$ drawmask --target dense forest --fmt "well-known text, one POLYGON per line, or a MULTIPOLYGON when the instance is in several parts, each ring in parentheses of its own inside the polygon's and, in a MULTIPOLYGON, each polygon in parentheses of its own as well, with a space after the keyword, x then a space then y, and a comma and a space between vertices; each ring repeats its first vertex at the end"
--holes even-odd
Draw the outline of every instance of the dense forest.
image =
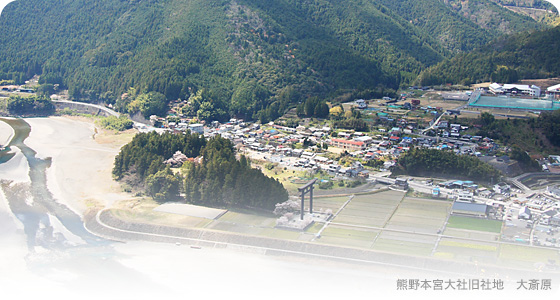
POLYGON ((472 156, 462 155, 458 155, 451 151, 443 150, 420 148, 412 148, 398 159, 399 168, 395 171, 415 176, 448 176, 456 178, 475 178, 480 181, 485 182, 496 181, 500 178, 501 173, 489 165, 472 156))
POLYGON ((275 179, 265 176, 260 170, 251 168, 249 160, 243 155, 238 161, 235 157, 235 153, 232 142, 219 136, 210 139, 201 154, 203 158, 201 164, 188 163, 186 167, 187 171, 185 175, 184 188, 187 202, 212 206, 236 206, 266 209, 272 211, 277 203, 285 202, 288 198, 288 194, 280 182, 275 179))
POLYGON ((182 191, 188 203, 225 207, 233 206, 258 208, 270 210, 274 210, 275 204, 287 200, 288 194, 280 182, 274 179, 267 177, 259 170, 252 168, 247 158, 242 155, 238 161, 231 141, 218 136, 207 141, 201 136, 197 134, 159 134, 153 132, 137 134, 130 143, 124 146, 116 157, 113 172, 115 178, 131 188, 142 191, 161 202, 179 200, 182 191), (193 160, 185 162, 180 173, 174 173, 165 161, 178 151, 190 158, 202 157, 199 161, 193 160))
POLYGON ((544 134, 552 145, 556 147, 560 147, 560 109, 552 112, 544 112, 540 114, 537 120, 535 127, 541 129, 544 134))
POLYGON ((458 55, 424 71, 417 80, 420 85, 431 85, 448 83, 459 84, 468 84, 491 81, 505 83, 512 83, 520 79, 546 78, 560 76, 560 30, 560 26, 547 30, 528 33, 523 33, 498 39, 491 43, 475 51, 458 55))
POLYGON ((556 11, 556 9, 553 4, 545 0, 491 0, 501 5, 520 7, 551 10, 552 11, 556 11))
MULTIPOLYGON (((313 96, 330 99, 348 93, 371 95, 380 90, 396 90, 399 86, 411 83, 422 70, 456 54, 474 49, 509 31, 522 31, 543 28, 543 24, 505 10, 496 10, 493 18, 501 21, 482 25, 455 11, 453 7, 439 0, 408 1, 368 0, 331 1, 325 0, 300 1, 294 0, 99 0, 18 0, 7 5, 0 18, 0 81, 20 84, 34 75, 40 75, 40 84, 69 89, 69 96, 75 100, 115 104, 121 112, 139 111, 145 115, 165 113, 166 105, 170 100, 194 98, 187 112, 203 119, 225 119, 231 116, 267 121, 276 118, 286 110, 313 96)), ((476 3, 491 5, 491 0, 480 0, 476 3)))
POLYGON ((47 116, 53 114, 55 111, 55 106, 49 98, 42 96, 28 96, 30 97, 14 96, 12 95, 7 101, 7 109, 10 115, 29 116, 47 116))
POLYGON ((150 175, 156 174, 157 172, 165 169, 164 160, 170 158, 177 151, 179 151, 188 157, 196 157, 200 155, 201 151, 206 144, 204 137, 194 134, 175 135, 170 133, 160 135, 155 132, 136 134, 132 141, 126 145, 122 147, 120 153, 116 156, 113 170, 113 174, 117 180, 121 180, 125 177, 133 177, 132 180, 142 183, 150 175))
MULTIPOLYGON (((485 1, 475 0, 442 0, 445 2, 455 11, 485 29, 496 30, 504 34, 509 34, 523 31, 531 27, 535 29, 541 28, 531 23, 532 19, 528 16, 518 14, 504 7, 506 1, 498 0, 485 1)), ((534 2, 535 7, 539 7, 544 1, 539 2, 541 3, 534 2)), ((510 3, 519 3, 523 0, 511 0, 510 3)), ((527 3, 528 7, 531 4, 527 3)))

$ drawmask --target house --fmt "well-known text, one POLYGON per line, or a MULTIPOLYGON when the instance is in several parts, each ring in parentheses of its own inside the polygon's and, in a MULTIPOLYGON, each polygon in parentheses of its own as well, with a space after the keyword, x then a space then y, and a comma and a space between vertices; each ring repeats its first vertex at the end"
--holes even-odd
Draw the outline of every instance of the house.
POLYGON ((362 136, 354 138, 353 139, 353 140, 359 142, 363 142, 363 146, 366 147, 373 143, 373 138, 369 136, 362 136))
POLYGON ((531 220, 532 216, 532 214, 530 210, 526 205, 519 210, 519 213, 518 218, 520 219, 531 220))
POLYGON ((557 214, 551 217, 549 221, 550 223, 550 225, 558 227, 560 226, 560 213, 557 214))
POLYGON ((303 150, 301 149, 293 149, 292 152, 292 156, 297 157, 301 157, 303 153, 303 150))
POLYGON ((359 100, 355 100, 355 102, 357 106, 359 109, 363 109, 367 108, 367 105, 364 99, 357 99, 359 100))
POLYGON ((400 135, 401 131, 401 128, 397 127, 394 127, 388 132, 392 135, 400 135))
POLYGON ((462 190, 457 193, 456 202, 474 202, 473 193, 468 191, 464 191, 462 190))
POLYGON ((338 135, 338 137, 348 139, 346 138, 350 138, 351 134, 346 132, 339 132, 338 135))
POLYGON ((316 154, 312 152, 307 151, 303 151, 301 155, 302 158, 306 159, 310 159, 314 158, 316 154))
POLYGON ((202 134, 204 133, 204 129, 203 124, 189 124, 188 127, 191 132, 196 133, 202 134))
POLYGON ((503 182, 501 182, 493 186, 494 193, 495 192, 500 194, 504 194, 509 192, 511 188, 509 185, 503 182))
POLYGON ((450 127, 451 131, 455 132, 459 132, 461 129, 461 125, 459 124, 450 124, 450 127))
POLYGON ((444 120, 440 120, 439 124, 438 122, 437 128, 448 128, 449 124, 448 121, 444 120))
POLYGON ((407 180, 407 179, 402 178, 398 178, 395 180, 394 187, 395 187, 399 189, 406 190, 407 190, 409 186, 407 180))
POLYGON ((396 136, 390 136, 389 139, 391 142, 398 143, 400 141, 400 137, 396 136))
POLYGON ((338 165, 331 164, 326 167, 326 171, 334 173, 336 173, 342 168, 338 165))
POLYGON ((378 155, 374 152, 367 152, 364 156, 364 157, 366 160, 370 160, 376 157, 378 155))

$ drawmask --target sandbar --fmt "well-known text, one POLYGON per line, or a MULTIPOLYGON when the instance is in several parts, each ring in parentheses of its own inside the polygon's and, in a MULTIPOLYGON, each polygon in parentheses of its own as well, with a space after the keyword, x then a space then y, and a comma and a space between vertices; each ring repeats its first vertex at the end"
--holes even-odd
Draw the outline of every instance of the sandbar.
POLYGON ((98 129, 91 120, 62 117, 51 117, 47 118, 31 118, 26 120, 31 127, 30 135, 24 143, 37 152, 37 157, 44 158, 50 157, 52 161, 51 167, 47 169, 47 186, 57 201, 67 206, 81 216, 92 205, 106 207, 112 205, 113 201, 129 198, 130 196, 122 192, 120 186, 112 177, 112 170, 114 159, 120 149, 129 140, 123 137, 116 142, 106 138, 102 142, 98 137, 98 129))

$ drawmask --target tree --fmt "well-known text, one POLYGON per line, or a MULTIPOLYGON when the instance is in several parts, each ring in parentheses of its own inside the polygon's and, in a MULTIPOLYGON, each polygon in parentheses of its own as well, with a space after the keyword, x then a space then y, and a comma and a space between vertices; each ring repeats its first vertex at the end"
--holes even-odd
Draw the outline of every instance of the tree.
POLYGON ((340 105, 332 107, 329 111, 329 113, 333 118, 338 119, 342 117, 344 113, 344 110, 342 106, 340 105))
POLYGON ((420 148, 412 148, 398 159, 399 167, 396 172, 402 171, 407 174, 419 176, 452 175, 450 176, 465 178, 476 178, 482 181, 489 181, 493 178, 496 179, 500 177, 502 173, 475 157, 464 155, 456 155, 453 151, 420 148))
POLYGON ((166 167, 165 169, 157 172, 157 173, 150 175, 146 178, 146 192, 157 201, 162 202, 170 201, 174 201, 178 199, 179 195, 180 180, 175 176, 169 167, 166 167))
POLYGON ((9 113, 19 115, 49 115, 55 112, 55 106, 49 98, 45 96, 37 96, 35 95, 27 97, 15 96, 12 95, 7 102, 7 109, 9 113))
POLYGON ((165 116, 167 112, 167 103, 165 95, 157 92, 151 92, 147 94, 142 94, 138 96, 136 100, 139 104, 139 110, 144 117, 148 118, 152 115, 165 116))
POLYGON ((483 126, 489 126, 494 123, 495 119, 495 117, 490 113, 486 112, 482 112, 480 116, 480 124, 483 126))
POLYGON ((328 105, 324 102, 320 102, 316 104, 314 111, 314 116, 318 118, 324 118, 328 117, 329 113, 329 109, 328 105))

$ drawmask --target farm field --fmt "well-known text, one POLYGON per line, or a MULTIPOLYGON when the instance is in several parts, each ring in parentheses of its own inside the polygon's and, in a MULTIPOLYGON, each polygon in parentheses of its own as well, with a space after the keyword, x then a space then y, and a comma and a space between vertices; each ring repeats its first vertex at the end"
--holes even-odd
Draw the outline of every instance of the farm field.
POLYGON ((333 223, 350 224, 350 225, 376 227, 384 227, 387 222, 391 217, 403 198, 404 194, 398 191, 386 191, 374 194, 355 196, 333 221, 333 223))
MULTIPOLYGON (((331 210, 334 215, 330 220, 316 222, 303 232, 276 228, 276 217, 271 214, 261 214, 241 209, 228 211, 214 220, 164 213, 153 211, 154 205, 138 205, 135 210, 113 209, 113 213, 121 218, 130 220, 139 219, 157 224, 202 228, 270 238, 374 250, 389 253, 397 253, 411 256, 432 257, 447 260, 471 263, 506 264, 513 267, 532 268, 536 266, 545 266, 552 261, 560 262, 560 254, 554 250, 500 242, 500 238, 503 224, 499 221, 450 215, 452 202, 407 196, 401 191, 388 190, 375 193, 354 196, 320 197, 314 198, 314 212, 331 210)), ((305 205, 308 212, 309 204, 307 198, 305 205)), ((134 200, 126 205, 136 204, 134 200)))
POLYGON ((402 230, 421 233, 436 234, 443 229, 452 203, 449 202, 427 199, 406 197, 399 206, 395 213, 385 227, 389 229, 402 230))
POLYGON ((484 219, 472 218, 468 217, 456 216, 450 216, 448 223, 448 227, 462 229, 499 233, 501 232, 502 225, 502 221, 484 219))

